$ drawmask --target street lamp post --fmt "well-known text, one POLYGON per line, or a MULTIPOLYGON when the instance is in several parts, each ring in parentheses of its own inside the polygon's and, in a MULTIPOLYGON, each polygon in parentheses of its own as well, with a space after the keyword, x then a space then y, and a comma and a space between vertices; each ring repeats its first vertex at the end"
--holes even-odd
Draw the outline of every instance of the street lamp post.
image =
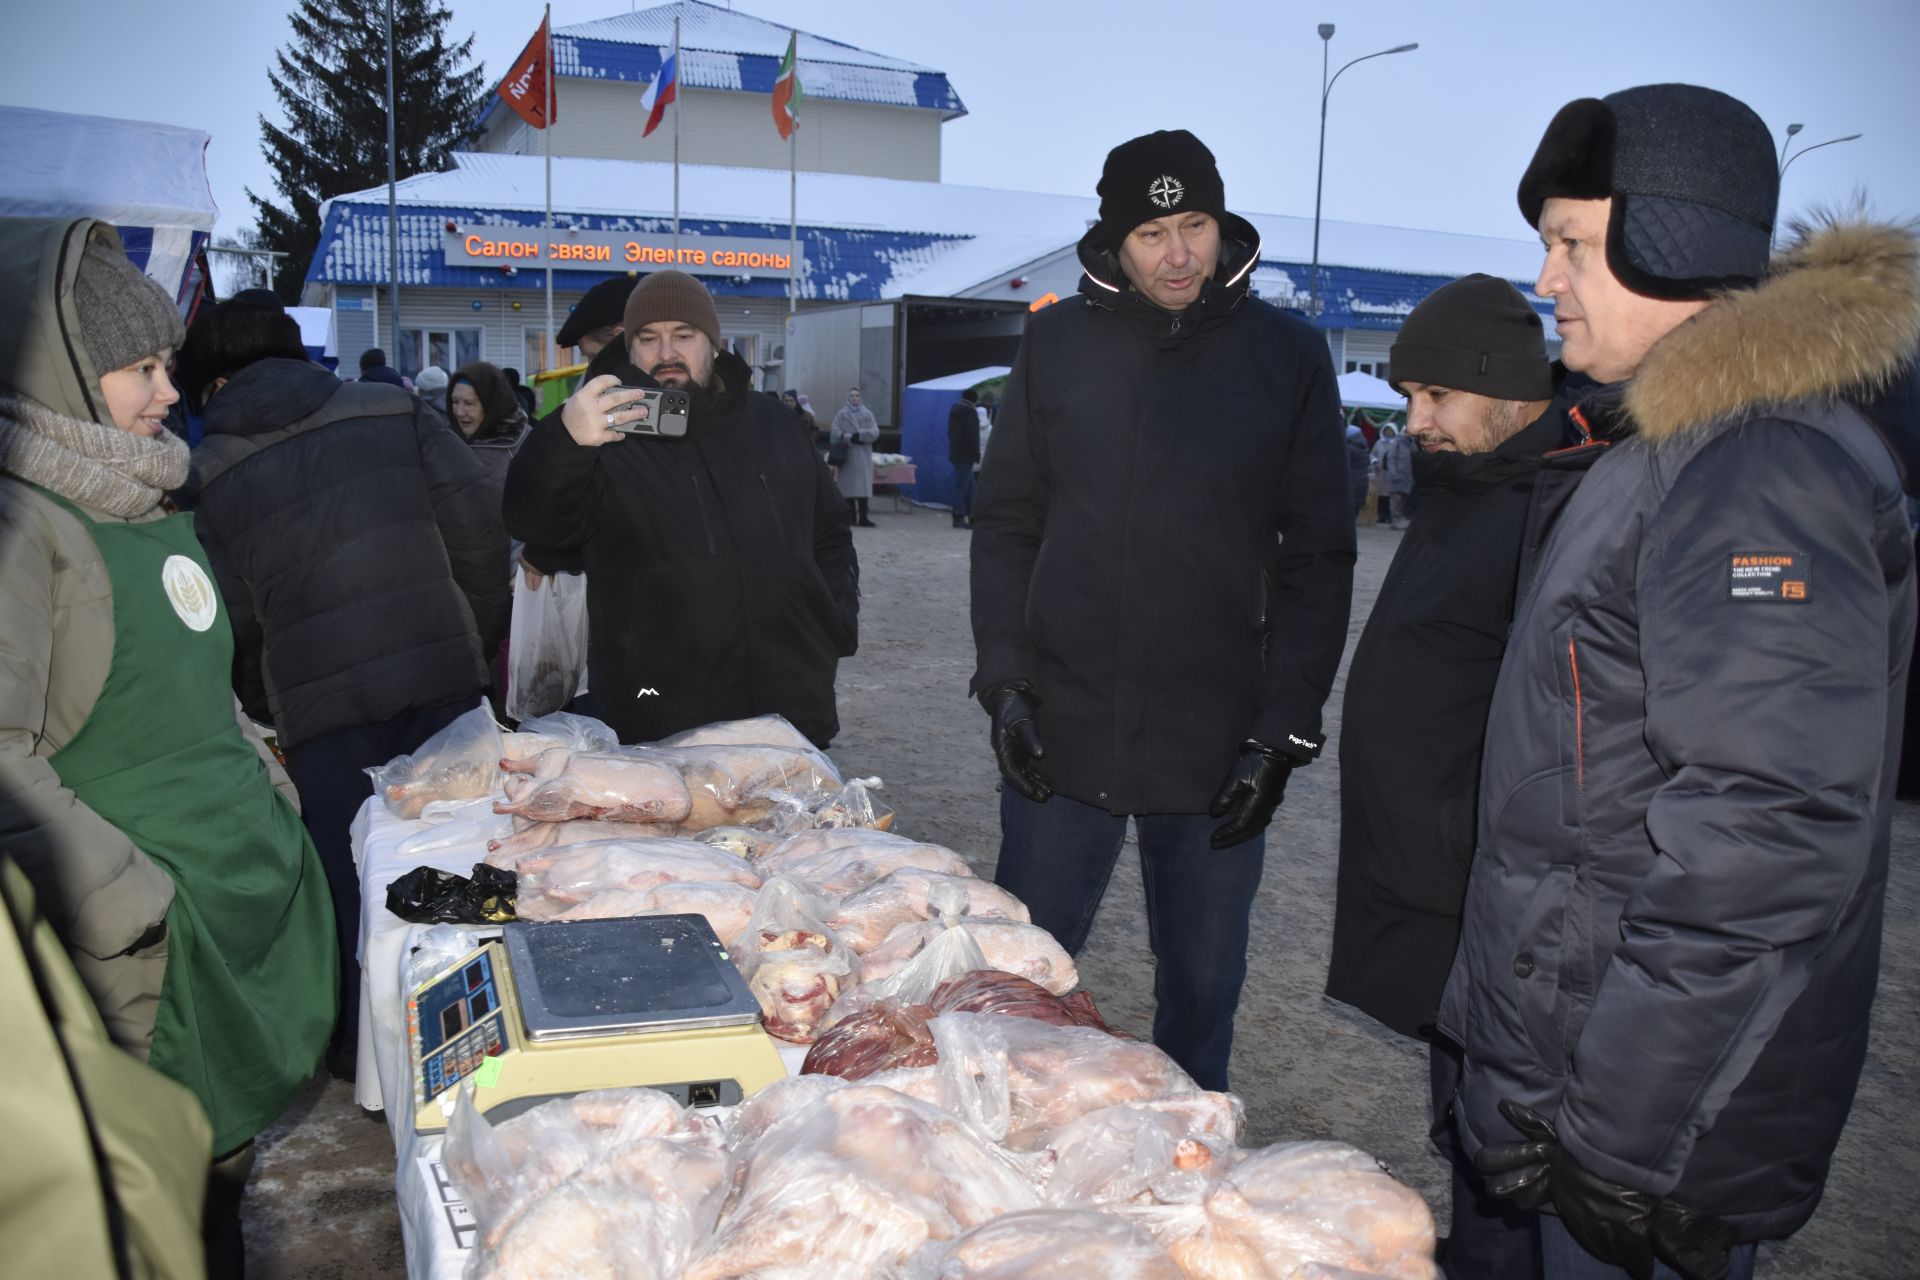
POLYGON ((1793 138, 1804 129, 1804 125, 1800 123, 1789 123, 1786 128, 1785 135, 1782 142, 1779 166, 1779 172, 1783 174, 1786 164, 1786 152, 1793 138))
POLYGON ((1332 86, 1345 71, 1356 64, 1373 58, 1412 51, 1419 47, 1417 42, 1405 44, 1363 56, 1346 63, 1329 78, 1327 74, 1331 38, 1335 32, 1335 24, 1323 23, 1316 28, 1323 43, 1323 74, 1320 112, 1319 152, 1316 177, 1316 194, 1313 233, 1312 266, 1310 272, 1310 304, 1312 316, 1317 320, 1321 312, 1320 281, 1318 270, 1322 191, 1323 187, 1327 105, 1332 86))
MULTIPOLYGON (((1782 190, 1784 186, 1784 174, 1793 162, 1810 151, 1859 139, 1865 135, 1859 132, 1803 147, 1789 156, 1787 152, 1791 139, 1804 128, 1800 123, 1788 124, 1781 150, 1781 161, 1778 173, 1782 190)), ((1775 226, 1776 232, 1779 213, 1779 200, 1777 196, 1776 201, 1775 226)))

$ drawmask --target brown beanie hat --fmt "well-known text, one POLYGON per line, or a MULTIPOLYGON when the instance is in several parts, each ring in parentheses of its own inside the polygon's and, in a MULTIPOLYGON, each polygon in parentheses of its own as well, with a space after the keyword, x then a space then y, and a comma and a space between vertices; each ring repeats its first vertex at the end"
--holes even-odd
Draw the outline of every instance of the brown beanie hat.
POLYGON ((162 287, 136 268, 117 243, 97 234, 90 235, 76 277, 73 296, 79 320, 80 341, 98 374, 107 374, 167 348, 180 348, 186 333, 178 311, 162 287))
POLYGON ((666 270, 647 275, 632 291, 626 302, 624 317, 624 332, 630 342, 646 324, 664 322, 683 322, 704 333, 718 353, 722 348, 720 326, 713 298, 705 286, 693 276, 674 270, 666 270))

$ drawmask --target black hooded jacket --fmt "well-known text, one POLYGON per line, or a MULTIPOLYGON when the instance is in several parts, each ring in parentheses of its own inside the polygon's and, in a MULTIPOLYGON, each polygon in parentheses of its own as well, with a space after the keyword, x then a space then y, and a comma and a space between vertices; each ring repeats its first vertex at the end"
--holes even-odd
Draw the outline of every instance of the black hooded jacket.
POLYGON ((483 654, 497 651, 509 610, 508 545, 487 471, 443 417, 403 389, 371 380, 345 384, 323 368, 298 360, 271 357, 243 368, 209 401, 189 483, 197 533, 214 567, 235 629, 235 686, 250 714, 275 725, 284 747, 339 729, 384 722, 405 711, 478 695, 492 683, 483 654))
MULTIPOLYGON (((750 370, 737 356, 722 352, 714 368, 723 388, 717 395, 696 394, 685 438, 635 436, 596 448, 575 444, 556 409, 533 428, 508 472, 504 509, 509 533, 545 550, 584 552, 588 591, 590 681, 601 716, 625 742, 648 741, 709 722, 778 712, 823 748, 838 731, 834 686, 838 658, 854 654, 857 643, 857 564, 844 504, 824 466, 776 396, 750 391, 750 370)), ((618 371, 627 385, 656 385, 629 363, 618 371)))
POLYGON ((1011 680, 1032 686, 1045 753, 1037 769, 1060 794, 1119 813, 1204 813, 1248 737, 1308 758, 1319 749, 1321 710, 1344 647, 1355 545, 1337 388, 1325 342, 1309 325, 1249 296, 1247 278, 1258 258, 1258 235, 1244 219, 1227 215, 1216 274, 1186 311, 1170 315, 1127 287, 1113 252, 1082 240, 1083 290, 1030 319, 989 443, 973 508, 972 619, 977 651, 974 693, 1011 680))
POLYGON ((1493 451, 1476 455, 1418 453, 1414 459, 1419 506, 1389 568, 1349 666, 1340 727, 1340 846, 1335 923, 1327 992, 1408 1036, 1428 1034, 1455 953, 1474 842, 1475 801, 1488 706, 1507 641, 1529 513, 1546 455, 1563 447, 1570 432, 1565 402, 1555 401, 1541 416, 1493 451))

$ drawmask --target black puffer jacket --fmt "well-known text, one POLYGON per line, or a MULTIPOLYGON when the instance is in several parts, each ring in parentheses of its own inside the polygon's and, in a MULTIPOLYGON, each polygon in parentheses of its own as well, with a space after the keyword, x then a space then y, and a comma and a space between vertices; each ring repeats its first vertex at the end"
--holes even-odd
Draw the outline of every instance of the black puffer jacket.
MULTIPOLYGON (((575 444, 556 410, 534 427, 509 470, 504 507, 508 530, 534 546, 561 552, 582 548, 588 581, 590 682, 603 719, 627 742, 649 741, 710 721, 779 712, 823 748, 838 731, 834 686, 838 658, 854 653, 857 642, 857 565, 844 504, 824 466, 776 396, 749 391, 750 371, 737 356, 721 353, 714 368, 727 389, 716 397, 696 396, 686 438, 635 437, 592 449, 575 444)), ((653 383, 629 364, 620 373, 629 386, 653 383)))
POLYGON ((1126 287, 1113 254, 1082 240, 1083 292, 1035 314, 1029 322, 988 448, 973 509, 972 618, 977 650, 974 692, 1017 679, 1034 687, 1045 754, 1038 771, 1063 795, 1119 813, 1205 813, 1247 737, 1309 757, 1319 749, 1321 711, 1345 641, 1355 542, 1336 383, 1324 340, 1306 324, 1248 296, 1246 279, 1259 254, 1252 225, 1229 214, 1215 277, 1186 311, 1171 316, 1126 287))
POLYGON ((1527 518, 1543 456, 1566 443, 1565 406, 1557 403, 1494 451, 1480 455, 1418 454, 1414 459, 1420 505, 1384 579, 1349 667, 1340 727, 1340 844, 1335 921, 1327 992, 1408 1036, 1428 1033, 1455 952, 1474 843, 1475 800, 1486 715, 1507 639, 1527 518))
POLYGON ((241 369, 208 403, 190 480, 197 532, 215 568, 236 634, 235 685, 251 715, 274 724, 285 747, 346 727, 381 723, 404 711, 476 695, 491 683, 483 654, 496 651, 509 614, 508 543, 485 469, 445 419, 403 389, 376 382, 342 383, 321 366, 274 357, 241 369))
POLYGON ((1519 610, 1491 708, 1482 774, 1478 841, 1458 957, 1440 1009, 1439 1028, 1466 1048, 1455 1115, 1466 1151, 1518 1138, 1497 1109, 1508 1098, 1555 1118, 1564 1148, 1592 1173, 1729 1222, 1740 1241, 1789 1235, 1813 1213, 1863 1065, 1877 975, 1902 703, 1915 621, 1914 553, 1895 461, 1874 429, 1837 395, 1888 375, 1920 334, 1920 249, 1904 228, 1830 227, 1791 253, 1767 284, 1721 299, 1654 345, 1625 394, 1639 438, 1607 450, 1573 495, 1547 543, 1537 583, 1519 610))

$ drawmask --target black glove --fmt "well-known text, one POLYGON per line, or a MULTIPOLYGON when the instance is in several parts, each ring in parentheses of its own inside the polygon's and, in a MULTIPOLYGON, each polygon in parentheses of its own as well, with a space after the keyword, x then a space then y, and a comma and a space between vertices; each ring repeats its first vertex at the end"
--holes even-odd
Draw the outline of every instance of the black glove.
POLYGON ((1044 751, 1033 717, 1035 700, 1029 687, 1019 681, 992 686, 981 695, 982 704, 991 718, 991 742, 1003 779, 1019 794, 1037 803, 1044 803, 1052 794, 1051 787, 1032 767, 1032 762, 1044 758, 1044 751))
POLYGON ((1212 833, 1210 844, 1216 850, 1237 845, 1265 829, 1282 800, 1290 773, 1302 761, 1250 739, 1243 743, 1236 765, 1210 806, 1210 817, 1229 819, 1212 833))
POLYGON ((1597 1259, 1620 1267, 1636 1280, 1651 1280, 1656 1257, 1690 1280, 1726 1280, 1732 1241, 1731 1230, 1721 1221, 1699 1215, 1678 1204, 1606 1180, 1586 1169, 1559 1144, 1553 1123, 1529 1108, 1506 1099, 1499 1104, 1501 1115, 1523 1135, 1520 1142, 1487 1145, 1475 1157, 1476 1167, 1487 1177, 1489 1190, 1523 1208, 1555 1212, 1577 1242, 1597 1259))

